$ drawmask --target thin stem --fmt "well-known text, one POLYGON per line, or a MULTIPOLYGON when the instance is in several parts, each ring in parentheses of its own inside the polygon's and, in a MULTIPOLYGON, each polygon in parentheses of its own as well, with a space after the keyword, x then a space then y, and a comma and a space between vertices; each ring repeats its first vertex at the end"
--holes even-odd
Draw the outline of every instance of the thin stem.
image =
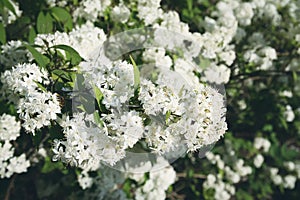
POLYGON ((9 200, 10 198, 11 191, 14 187, 14 182, 16 178, 16 176, 18 175, 14 174, 11 179, 8 187, 6 192, 4 200, 9 200))

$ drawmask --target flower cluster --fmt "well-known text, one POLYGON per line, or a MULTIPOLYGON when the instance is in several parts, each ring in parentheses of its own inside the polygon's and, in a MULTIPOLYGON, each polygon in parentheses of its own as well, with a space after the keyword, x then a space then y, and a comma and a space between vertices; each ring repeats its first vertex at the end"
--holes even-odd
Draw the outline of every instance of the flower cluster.
POLYGON ((15 153, 15 149, 11 143, 11 141, 15 141, 20 135, 20 128, 21 130, 20 122, 16 121, 15 117, 14 117, 10 115, 4 114, 0 116, 0 167, 0 178, 8 178, 14 174, 15 173, 20 173, 27 172, 27 169, 30 165, 30 161, 26 160, 26 156, 24 152, 22 154, 18 156, 14 155, 15 153))
POLYGON ((1 81, 3 85, 3 94, 11 101, 16 105, 19 116, 23 121, 22 125, 26 131, 33 133, 44 126, 49 126, 51 121, 56 119, 59 112, 60 114, 60 108, 58 100, 56 94, 43 90, 43 86, 37 84, 49 84, 49 81, 47 73, 45 70, 41 70, 37 65, 33 64, 17 64, 12 70, 8 70, 4 72, 1 76, 1 81))
POLYGON ((2 0, 0 4, 0 146, 0 179, 11 179, 1 182, 0 197, 19 198, 18 194, 33 192, 40 199, 83 199, 223 199, 260 199, 289 198, 299 195, 300 163, 299 153, 300 83, 299 75, 300 57, 300 0, 208 0, 204 1, 118 0, 38 0, 29 6, 22 0, 2 0), (26 172, 31 164, 38 180, 32 180, 35 187, 31 188, 25 184, 14 184, 17 192, 13 194, 9 185, 18 181, 22 183, 28 176, 20 176, 16 179, 10 177, 15 174, 26 172), (69 183, 77 180, 78 185, 69 183), (58 180, 63 172, 64 177, 58 180), (223 141, 216 143, 223 137, 223 141))

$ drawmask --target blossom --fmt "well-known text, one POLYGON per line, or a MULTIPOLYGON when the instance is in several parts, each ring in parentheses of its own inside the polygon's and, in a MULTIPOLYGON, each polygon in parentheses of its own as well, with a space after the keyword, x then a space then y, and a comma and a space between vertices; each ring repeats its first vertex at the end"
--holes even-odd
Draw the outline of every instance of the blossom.
POLYGON ((81 2, 79 4, 74 11, 73 15, 75 20, 82 18, 88 21, 94 22, 99 18, 97 17, 103 16, 105 10, 109 5, 110 7, 111 1, 109 0, 95 0, 97 1, 91 0, 90 0, 79 1, 81 2))
POLYGON ((130 10, 123 4, 119 4, 119 5, 114 7, 112 10, 111 15, 113 20, 121 23, 125 23, 127 22, 130 15, 130 10))
POLYGON ((25 122, 21 124, 28 132, 32 132, 34 134, 36 129, 40 129, 41 127, 50 125, 50 121, 57 119, 57 114, 61 113, 57 95, 50 92, 46 92, 39 87, 37 83, 46 85, 49 84, 48 74, 44 69, 40 69, 37 65, 24 63, 25 64, 19 64, 12 68, 12 70, 6 70, 1 76, 1 81, 3 85, 4 95, 17 106, 17 112, 19 113, 19 117, 25 122))
POLYGON ((82 189, 84 190, 92 186, 93 182, 93 179, 90 177, 89 176, 87 172, 85 171, 84 171, 77 176, 78 182, 82 189))
POLYGON ((20 122, 17 122, 15 117, 10 115, 4 114, 0 116, 0 140, 5 141, 11 141, 16 140, 16 138, 20 136, 20 128, 21 130, 20 122))
POLYGON ((260 154, 257 154, 255 157, 253 163, 254 161, 254 165, 256 168, 260 168, 264 161, 264 157, 260 154))
POLYGON ((2 144, 0 141, 0 178, 7 178, 11 177, 14 173, 19 173, 26 172, 28 167, 30 166, 30 164, 29 160, 26 160, 26 157, 24 153, 19 156, 14 156, 14 148, 11 143, 7 140, 2 144))
POLYGON ((138 17, 142 20, 144 21, 145 25, 149 25, 153 23, 154 23, 154 21, 162 15, 162 11, 160 8, 160 1, 162 0, 149 0, 151 1, 143 0, 138 0, 137 8, 138 12, 138 17))
POLYGON ((291 175, 288 175, 284 177, 283 182, 283 186, 286 188, 293 189, 295 188, 295 184, 297 179, 295 176, 291 175))
POLYGON ((165 192, 169 187, 171 185, 175 182, 176 178, 176 173, 173 168, 173 167, 169 165, 165 167, 160 169, 156 169, 160 164, 158 163, 162 162, 166 162, 164 161, 158 161, 152 168, 157 170, 151 170, 149 173, 149 178, 142 186, 138 188, 135 194, 135 199, 138 200, 146 199, 148 200, 157 199, 162 200, 166 198, 166 196, 165 192))
POLYGON ((21 48, 22 46, 22 42, 18 40, 11 40, 13 41, 8 41, 6 44, 1 46, 0 63, 0 65, 4 67, 4 69, 9 69, 13 66, 17 65, 19 63, 23 63, 27 61, 28 59, 28 55, 27 57, 28 51, 21 48))
POLYGON ((259 150, 259 149, 263 149, 264 152, 268 152, 271 145, 270 141, 267 139, 260 137, 256 137, 254 141, 254 147, 259 150))
POLYGON ((294 112, 293 111, 291 106, 289 104, 288 106, 287 104, 286 109, 284 113, 284 117, 285 116, 287 122, 292 122, 294 120, 295 116, 294 112))
MULTIPOLYGON (((38 34, 36 38, 34 43, 43 47, 45 47, 45 45, 44 41, 47 41, 49 47, 62 44, 70 46, 76 50, 80 55, 82 58, 87 59, 94 53, 94 51, 98 50, 97 47, 101 46, 106 39, 106 36, 103 30, 99 28, 94 26, 91 22, 88 22, 80 26, 76 26, 72 31, 67 34, 67 33, 58 31, 53 34, 38 34)), ((39 49, 42 53, 46 50, 40 49, 39 49)))

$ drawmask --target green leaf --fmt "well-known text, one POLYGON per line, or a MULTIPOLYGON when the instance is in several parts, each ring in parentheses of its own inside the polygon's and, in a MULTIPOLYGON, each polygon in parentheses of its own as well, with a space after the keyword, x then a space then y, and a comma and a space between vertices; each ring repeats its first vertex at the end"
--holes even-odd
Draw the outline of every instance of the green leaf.
POLYGON ((293 71, 292 72, 293 80, 296 82, 298 78, 297 72, 293 71))
POLYGON ((93 114, 94 120, 98 126, 99 127, 103 127, 103 121, 101 119, 98 111, 95 111, 93 114))
POLYGON ((165 121, 167 125, 168 121, 168 120, 171 115, 171 111, 170 113, 169 109, 166 113, 166 118, 165 121))
POLYGON ((31 27, 29 31, 28 38, 29 43, 33 44, 37 34, 36 33, 35 29, 33 28, 35 27, 31 27))
POLYGON ((187 6, 189 11, 193 11, 193 0, 187 0, 187 6))
POLYGON ((72 29, 73 28, 73 24, 71 14, 70 16, 69 12, 62 8, 58 7, 53 7, 52 9, 51 7, 51 11, 50 9, 52 15, 57 21, 61 22, 64 26, 64 30, 67 31, 72 29))
POLYGON ((0 23, 0 42, 3 44, 7 43, 6 42, 6 33, 3 23, 0 23))
POLYGON ((47 92, 47 89, 40 83, 36 81, 33 81, 37 84, 38 88, 40 88, 42 91, 47 92))
POLYGON ((55 80, 65 82, 63 81, 72 82, 72 74, 75 72, 68 72, 60 69, 56 69, 52 71, 51 74, 52 79, 55 80))
POLYGON ((83 59, 77 51, 71 47, 66 45, 54 45, 56 46, 52 46, 51 48, 64 50, 68 56, 66 57, 70 59, 72 65, 78 65, 83 59))
POLYGON ((45 160, 44 164, 41 170, 42 173, 48 173, 54 170, 58 169, 64 173, 65 175, 67 172, 67 171, 64 166, 62 162, 52 162, 50 158, 51 157, 46 157, 45 160))
POLYGON ((201 70, 202 69, 207 69, 205 68, 209 67, 210 63, 209 59, 203 58, 201 58, 200 65, 201 70))
POLYGON ((74 82, 76 83, 75 88, 75 89, 79 91, 83 91, 85 90, 84 83, 84 76, 81 74, 76 74, 76 77, 74 82))
POLYGON ((93 92, 94 90, 95 97, 97 101, 99 108, 101 108, 101 101, 103 97, 103 93, 101 91, 98 87, 94 85, 93 88, 93 92))
POLYGON ((1 0, 3 1, 3 5, 7 8, 12 12, 13 12, 14 15, 17 16, 15 9, 11 2, 8 0, 1 0))
POLYGON ((139 87, 140 83, 140 73, 138 68, 134 60, 131 55, 129 56, 131 61, 134 68, 134 88, 136 91, 139 87))
POLYGON ((79 109, 85 112, 86 112, 86 111, 83 105, 79 105, 81 106, 77 106, 77 109, 79 109))
POLYGON ((47 12, 45 15, 43 11, 41 11, 38 16, 37 21, 37 29, 38 33, 42 33, 43 34, 47 33, 51 33, 53 29, 53 19, 49 13, 47 12))
POLYGON ((47 64, 51 63, 50 62, 49 58, 48 58, 44 55, 39 52, 33 47, 31 45, 25 44, 25 46, 30 52, 40 67, 41 67, 45 68, 47 64))

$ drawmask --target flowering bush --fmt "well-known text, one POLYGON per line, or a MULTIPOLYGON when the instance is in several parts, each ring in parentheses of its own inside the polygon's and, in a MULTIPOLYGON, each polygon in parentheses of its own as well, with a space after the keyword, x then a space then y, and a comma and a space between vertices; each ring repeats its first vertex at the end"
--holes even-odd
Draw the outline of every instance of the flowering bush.
POLYGON ((299 70, 300 64, 300 2, 296 0, 249 0, 198 0, 176 1, 144 0, 124 1, 98 0, 40 0, 33 2, 26 0, 0 0, 0 91, 0 199, 134 199, 138 200, 147 199, 299 199, 300 159, 300 104, 299 70))

